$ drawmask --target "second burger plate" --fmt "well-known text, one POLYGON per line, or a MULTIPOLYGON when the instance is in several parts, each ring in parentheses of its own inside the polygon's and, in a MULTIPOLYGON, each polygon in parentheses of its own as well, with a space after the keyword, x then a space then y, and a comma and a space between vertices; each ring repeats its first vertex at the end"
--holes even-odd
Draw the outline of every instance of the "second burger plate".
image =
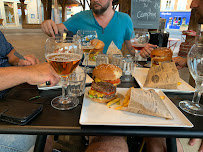
MULTIPOLYGON (((165 96, 165 98, 163 101, 167 107, 174 119, 172 120, 168 120, 164 118, 157 117, 139 114, 127 112, 127 111, 116 110, 108 107, 105 103, 98 103, 91 100, 87 95, 88 91, 89 91, 90 87, 87 87, 85 91, 86 91, 84 96, 81 114, 80 117, 80 121, 79 121, 81 125, 100 125, 121 126, 144 126, 165 127, 189 127, 189 128, 193 127, 193 125, 182 113, 165 94, 160 90, 154 90, 161 96, 165 96)), ((117 92, 125 96, 125 95, 129 88, 117 88, 117 92)))

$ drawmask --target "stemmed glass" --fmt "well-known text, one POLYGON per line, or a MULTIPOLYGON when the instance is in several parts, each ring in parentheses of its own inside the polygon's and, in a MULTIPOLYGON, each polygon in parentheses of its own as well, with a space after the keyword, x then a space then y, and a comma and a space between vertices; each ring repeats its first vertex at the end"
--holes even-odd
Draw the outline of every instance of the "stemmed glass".
POLYGON ((203 116, 203 105, 199 103, 203 89, 203 38, 197 37, 198 41, 197 43, 193 45, 193 46, 190 50, 187 57, 187 62, 189 69, 190 72, 195 81, 196 85, 194 95, 192 101, 182 101, 178 104, 180 108, 188 113, 199 116, 203 116))
POLYGON ((53 68, 60 76, 62 84, 62 96, 55 97, 51 102, 52 107, 53 107, 59 110, 68 110, 73 108, 77 106, 79 102, 77 98, 75 98, 67 97, 65 92, 66 92, 65 88, 67 87, 68 75, 72 73, 76 68, 79 64, 82 57, 82 53, 80 44, 75 42, 74 42, 72 37, 68 37, 62 40, 60 40, 56 38, 51 37, 46 40, 45 47, 45 56, 47 60, 49 63, 53 68))
POLYGON ((130 38, 131 43, 135 50, 135 58, 136 66, 140 66, 138 63, 138 59, 140 52, 145 46, 149 41, 150 36, 149 33, 150 32, 138 31, 133 31, 131 35, 131 40, 130 38))
POLYGON ((90 70, 92 69, 88 68, 89 52, 94 49, 97 43, 92 43, 90 42, 94 39, 97 39, 98 37, 96 31, 79 30, 78 30, 76 36, 77 34, 77 38, 80 40, 82 49, 84 53, 84 57, 85 65, 87 73, 91 72, 90 70))

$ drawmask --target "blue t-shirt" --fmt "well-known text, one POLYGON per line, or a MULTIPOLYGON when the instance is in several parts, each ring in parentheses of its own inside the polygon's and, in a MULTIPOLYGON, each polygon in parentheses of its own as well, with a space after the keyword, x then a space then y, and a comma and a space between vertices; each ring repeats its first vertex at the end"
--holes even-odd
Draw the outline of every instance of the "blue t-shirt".
POLYGON ((122 47, 123 42, 126 40, 130 40, 131 34, 133 31, 133 24, 131 19, 128 14, 120 12, 115 11, 114 15, 110 22, 109 23, 106 28, 103 29, 98 23, 94 17, 93 14, 92 10, 86 10, 88 11, 83 11, 76 14, 63 23, 69 31, 71 31, 75 34, 76 34, 78 30, 94 30, 97 32, 98 38, 98 39, 103 41, 105 44, 105 46, 103 52, 104 53, 106 54, 108 48, 111 42, 113 41, 118 48, 119 49, 123 48, 122 47))
MULTIPOLYGON (((6 67, 11 66, 8 61, 8 57, 7 56, 13 49, 12 45, 8 42, 1 31, 0 32, 0 68, 2 67, 6 67)), ((0 91, 0 98, 2 98, 5 93, 8 92, 8 88, 7 90, 0 91)))

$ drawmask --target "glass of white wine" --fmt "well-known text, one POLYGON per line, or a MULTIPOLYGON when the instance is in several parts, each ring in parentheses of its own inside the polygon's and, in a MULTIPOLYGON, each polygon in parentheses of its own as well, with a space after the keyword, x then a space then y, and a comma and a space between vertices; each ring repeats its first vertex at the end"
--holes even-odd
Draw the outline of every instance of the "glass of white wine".
POLYGON ((85 65, 87 73, 91 72, 91 70, 92 69, 88 68, 89 52, 94 49, 97 43, 98 42, 91 43, 91 41, 95 39, 98 40, 97 32, 95 31, 82 30, 78 30, 76 36, 77 34, 77 37, 79 40, 81 44, 82 49, 84 53, 84 57, 85 65))
POLYGON ((76 98, 67 97, 65 92, 66 92, 65 88, 67 87, 68 83, 68 75, 72 73, 76 68, 79 64, 83 54, 81 48, 80 44, 75 42, 72 37, 68 37, 64 39, 59 41, 58 38, 55 38, 51 37, 46 40, 45 47, 45 56, 48 62, 53 68, 60 76, 62 84, 62 95, 54 98, 51 102, 52 107, 53 107, 59 110, 68 110, 73 108, 77 106, 79 102, 80 101, 76 98))
POLYGON ((199 103, 201 96, 203 92, 203 37, 199 37, 201 36, 197 37, 197 41, 196 44, 193 45, 188 54, 187 58, 187 62, 189 69, 190 72, 196 83, 194 95, 192 101, 182 101, 178 104, 180 108, 188 113, 199 116, 203 116, 203 105, 199 103))

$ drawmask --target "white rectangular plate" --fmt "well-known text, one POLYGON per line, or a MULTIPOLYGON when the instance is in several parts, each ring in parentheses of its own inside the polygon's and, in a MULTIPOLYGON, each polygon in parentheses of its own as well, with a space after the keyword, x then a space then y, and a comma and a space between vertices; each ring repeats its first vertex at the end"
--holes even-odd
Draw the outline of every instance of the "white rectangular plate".
MULTIPOLYGON (((80 116, 80 124, 83 125, 101 125, 122 126, 144 126, 175 127, 189 127, 189 128, 193 127, 193 125, 179 110, 165 94, 160 90, 156 90, 157 93, 161 96, 165 96, 165 98, 163 101, 169 110, 174 119, 172 120, 168 120, 164 118, 162 118, 151 116, 139 114, 132 113, 124 111, 119 110, 115 110, 106 106, 106 104, 94 102, 89 97, 85 96, 84 97, 81 115, 80 116)), ((123 95, 125 95, 127 91, 130 88, 117 88, 117 92, 123 95)), ((86 88, 86 94, 89 89, 90 88, 86 88)))
MULTIPOLYGON (((146 89, 150 89, 152 88, 147 88, 143 87, 148 73, 149 68, 135 68, 133 74, 132 74, 133 76, 136 80, 140 86, 142 88, 146 89)), ((178 81, 182 83, 176 87, 178 88, 176 89, 159 89, 157 90, 162 90, 164 92, 177 92, 190 93, 195 91, 195 89, 183 80, 180 77, 180 81, 178 81)))
MULTIPOLYGON (((40 91, 41 90, 46 90, 55 89, 62 88, 62 85, 60 80, 59 83, 57 85, 50 87, 45 84, 46 83, 38 85, 37 86, 40 91)), ((88 84, 92 83, 93 79, 88 75, 86 75, 86 84, 88 84)))

